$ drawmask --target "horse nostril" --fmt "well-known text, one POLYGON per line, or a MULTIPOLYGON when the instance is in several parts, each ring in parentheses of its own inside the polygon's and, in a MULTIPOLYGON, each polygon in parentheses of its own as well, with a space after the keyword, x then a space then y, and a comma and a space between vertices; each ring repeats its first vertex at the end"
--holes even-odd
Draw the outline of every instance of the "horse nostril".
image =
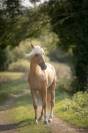
POLYGON ((45 67, 46 70, 47 66, 46 63, 44 67, 45 67))
POLYGON ((48 67, 47 66, 46 64, 42 64, 41 66, 42 70, 44 70, 48 67))

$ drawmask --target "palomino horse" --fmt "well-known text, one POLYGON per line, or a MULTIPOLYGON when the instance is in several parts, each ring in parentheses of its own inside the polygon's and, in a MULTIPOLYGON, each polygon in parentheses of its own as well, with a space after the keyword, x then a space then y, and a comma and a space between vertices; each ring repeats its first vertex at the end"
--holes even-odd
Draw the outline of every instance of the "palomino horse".
POLYGON ((50 64, 45 63, 44 56, 44 51, 42 47, 41 49, 41 47, 37 45, 38 46, 33 46, 32 44, 32 51, 28 54, 26 54, 26 57, 30 57, 30 68, 28 77, 28 81, 30 86, 32 96, 33 104, 35 112, 35 122, 38 123, 38 120, 39 120, 41 119, 42 119, 43 114, 44 116, 44 122, 47 123, 52 121, 53 115, 53 110, 55 99, 55 91, 56 77, 56 73, 54 67, 50 64), (41 97, 42 101, 42 109, 41 114, 39 118, 39 119, 38 119, 38 113, 37 115, 38 111, 37 113, 38 105, 37 100, 38 98, 37 93, 39 93, 41 97), (47 103, 48 91, 50 95, 50 105, 51 109, 50 114, 48 120, 47 118, 47 114, 46 109, 47 103))

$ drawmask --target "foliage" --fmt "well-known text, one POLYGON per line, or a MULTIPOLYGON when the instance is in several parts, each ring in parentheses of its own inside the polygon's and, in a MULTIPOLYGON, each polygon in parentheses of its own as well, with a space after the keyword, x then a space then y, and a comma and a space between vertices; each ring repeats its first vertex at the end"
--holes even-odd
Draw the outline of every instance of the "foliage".
POLYGON ((19 14, 20 12, 20 1, 18 0, 10 1, 12 0, 4 0, 4 4, 6 5, 6 15, 11 18, 12 18, 19 14))
POLYGON ((26 65, 29 66, 26 64, 28 64, 26 60, 25 63, 26 63, 24 66, 24 60, 26 59, 25 57, 25 53, 29 53, 31 48, 30 44, 31 45, 32 42, 34 45, 38 44, 36 45, 41 45, 43 48, 44 46, 44 48, 46 52, 46 54, 48 54, 55 49, 56 49, 56 43, 58 42, 58 38, 57 37, 54 33, 49 31, 45 29, 42 31, 41 30, 41 34, 40 36, 36 38, 32 38, 30 39, 28 38, 20 42, 19 45, 13 48, 12 48, 9 46, 4 49, 5 53, 4 51, 5 54, 2 54, 1 52, 2 58, 3 56, 2 60, 3 63, 1 64, 2 68, 2 69, 6 69, 7 71, 8 67, 11 68, 8 70, 12 70, 11 69, 16 70, 15 68, 17 68, 16 65, 17 67, 19 63, 19 69, 22 68, 23 67, 24 70, 24 67, 27 68, 26 65), (3 60, 3 58, 4 58, 6 59, 3 60), (5 67, 2 66, 5 65, 5 67), (23 64, 22 62, 23 59, 23 64), (15 69, 13 69, 13 66, 14 68, 15 69), (46 50, 45 48, 46 46, 46 50), (22 65, 22 67, 20 66, 22 65))
POLYGON ((17 60, 18 61, 11 63, 8 67, 9 72, 10 71, 19 72, 27 72, 25 71, 29 70, 30 64, 27 60, 22 60, 21 59, 17 60))
POLYGON ((22 78, 24 74, 20 72, 19 73, 17 72, 18 73, 14 72, 0 72, 0 83, 7 82, 13 80, 18 80, 22 78))
POLYGON ((77 78, 77 82, 78 82, 76 89, 76 91, 81 90, 87 90, 88 80, 87 81, 88 75, 88 55, 88 27, 88 1, 84 0, 78 1, 80 0, 68 0, 64 1, 54 0, 56 1, 50 0, 50 1, 48 4, 47 12, 48 10, 49 15, 51 18, 51 22, 53 29, 54 32, 57 33, 57 34, 60 39, 60 43, 59 41, 58 46, 60 46, 64 49, 67 50, 72 49, 75 61, 75 70, 77 78))
POLYGON ((21 15, 22 11, 22 8, 20 11, 21 6, 20 8, 20 1, 18 0, 10 1, 12 0, 3 0, 3 1, 1 0, 0 3, 1 7, 0 8, 0 21, 1 19, 0 24, 0 48, 4 48, 9 45, 14 45, 9 43, 13 43, 11 41, 12 38, 13 40, 14 34, 12 34, 13 28, 14 30, 13 26, 16 21, 17 21, 17 17, 21 15))
POLYGON ((28 0, 33 3, 36 2, 40 2, 42 0, 28 0))
POLYGON ((12 48, 9 46, 4 49, 4 54, 3 54, 1 49, 1 53, 0 53, 2 57, 1 58, 2 63, 0 69, 2 66, 2 71, 3 69, 8 70, 15 70, 15 71, 19 69, 20 71, 25 70, 30 67, 29 66, 28 64, 29 64, 28 62, 30 61, 25 61, 26 57, 25 59, 25 54, 30 52, 31 46, 30 47, 31 43, 35 45, 37 44, 38 45, 42 45, 40 46, 44 47, 46 54, 48 54, 55 49, 56 49, 56 44, 58 40, 56 35, 53 33, 46 30, 45 31, 43 30, 44 32, 40 34, 42 35, 37 38, 33 38, 29 39, 29 38, 24 40, 19 43, 19 45, 13 48, 12 48), (5 58, 4 60, 2 59, 5 58), (46 50, 45 48, 46 46, 46 50), (47 39, 48 38, 50 39, 47 39))
POLYGON ((57 115, 64 119, 65 120, 80 127, 88 127, 88 116, 87 118, 88 114, 88 92, 83 92, 85 93, 81 92, 79 92, 73 95, 73 96, 69 98, 65 98, 65 99, 58 102, 58 98, 57 100, 56 107, 56 111, 57 115))
POLYGON ((6 58, 5 50, 0 49, 0 70, 3 70, 5 68, 5 64, 6 58))
POLYGON ((48 16, 47 14, 41 6, 36 6, 36 8, 24 9, 24 10, 20 8, 19 2, 19 0, 17 4, 17 0, 10 2, 9 0, 5 0, 5 1, 3 4, 3 6, 7 5, 7 8, 4 9, 4 6, 1 10, 1 12, 0 17, 2 21, 0 21, 1 23, 1 29, 0 44, 0 48, 1 50, 0 55, 0 59, 2 63, 0 65, 0 70, 3 70, 8 69, 9 64, 12 64, 13 62, 17 62, 17 60, 24 58, 25 52, 29 51, 27 50, 30 50, 30 44, 31 42, 35 44, 37 44, 37 43, 43 46, 48 48, 48 53, 52 50, 56 48, 56 45, 58 41, 58 39, 55 33, 53 32, 51 32, 51 27, 49 21, 50 21, 48 16), (20 15, 20 13, 18 10, 18 8, 22 11, 20 15), (15 10, 19 12, 16 14, 15 10), (11 11, 12 10, 12 14, 10 13, 11 11), (13 10, 12 9, 12 7, 14 7, 13 10), (17 5, 19 6, 16 6, 17 5), (5 14, 6 13, 8 14, 5 14), (12 15, 13 14, 15 15, 12 15))
POLYGON ((56 62, 49 62, 55 67, 57 78, 57 82, 58 88, 59 88, 65 91, 72 92, 73 90, 72 83, 74 79, 74 77, 73 73, 71 69, 71 68, 72 67, 67 64, 62 63, 58 62, 60 63, 56 62))
MULTIPOLYGON (((40 39, 40 42, 47 44, 51 44, 46 46, 50 49, 52 45, 52 49, 57 44, 65 50, 67 51, 71 50, 74 57, 74 61, 76 77, 76 82, 77 84, 74 91, 76 91, 83 90, 83 91, 87 90, 88 86, 88 57, 88 28, 88 1, 86 0, 64 0, 50 0, 33 8, 28 9, 24 9, 20 7, 20 3, 16 0, 12 1, 8 0, 4 0, 3 6, 0 10, 0 52, 0 61, 1 59, 0 69, 3 70, 7 68, 8 64, 12 62, 12 59, 8 60, 8 57, 6 52, 5 49, 7 46, 15 47, 15 46, 19 45, 20 42, 29 38, 36 38, 40 39)), ((36 4, 39 0, 31 0, 31 2, 36 4)), ((14 59, 13 54, 11 57, 14 59)))
MULTIPOLYGON (((0 47, 4 48, 9 45, 11 45, 13 47, 18 45, 20 41, 24 40, 26 38, 35 36, 35 37, 40 35, 41 31, 41 28, 46 26, 48 21, 49 21, 49 19, 46 13, 45 15, 43 11, 42 13, 39 7, 27 9, 22 10, 21 8, 22 14, 12 15, 11 19, 10 16, 8 18, 5 13, 9 12, 8 11, 8 6, 9 5, 11 9, 9 10, 11 11, 13 6, 14 6, 15 9, 16 3, 15 2, 19 0, 12 1, 12 2, 9 0, 6 0, 10 2, 11 6, 8 4, 7 3, 6 6, 7 7, 5 11, 4 12, 4 8, 1 9, 0 16, 1 21, 0 23, 1 23, 0 27, 2 31, 1 32, 0 40, 1 44, 0 42, 0 47)), ((14 10, 18 11, 17 10, 17 9, 14 10)), ((10 12, 9 15, 11 15, 10 12)), ((15 14, 15 11, 14 12, 15 14)))
POLYGON ((30 2, 34 4, 34 8, 36 5, 36 3, 42 1, 40 0, 29 0, 30 2))

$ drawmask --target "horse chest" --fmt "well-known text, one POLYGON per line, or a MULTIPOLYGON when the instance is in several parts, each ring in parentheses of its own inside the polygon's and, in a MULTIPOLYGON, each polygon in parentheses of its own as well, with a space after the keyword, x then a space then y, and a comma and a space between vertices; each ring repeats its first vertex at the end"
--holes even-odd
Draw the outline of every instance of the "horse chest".
POLYGON ((29 77, 29 83, 31 87, 31 88, 38 89, 38 90, 42 89, 42 86, 43 88, 46 82, 46 79, 44 75, 44 74, 37 75, 31 74, 29 77))

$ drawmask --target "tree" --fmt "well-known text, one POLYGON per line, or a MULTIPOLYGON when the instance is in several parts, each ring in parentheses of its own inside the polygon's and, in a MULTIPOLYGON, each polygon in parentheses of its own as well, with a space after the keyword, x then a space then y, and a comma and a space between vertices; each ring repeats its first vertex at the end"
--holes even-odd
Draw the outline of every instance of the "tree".
POLYGON ((11 1, 9 0, 4 0, 3 6, 5 6, 5 8, 2 8, 0 11, 0 51, 3 51, 1 52, 0 53, 0 60, 2 60, 3 64, 2 62, 0 67, 1 71, 3 67, 3 69, 7 68, 7 66, 8 64, 6 63, 7 57, 4 53, 5 53, 5 50, 7 46, 11 46, 9 47, 13 48, 18 45, 21 41, 26 39, 27 38, 32 37, 36 37, 40 35, 42 27, 46 25, 46 22, 48 18, 47 17, 44 13, 40 12, 40 8, 36 8, 35 10, 35 8, 27 9, 26 10, 23 14, 20 14, 19 9, 21 12, 19 5, 18 0, 11 1))
POLYGON ((60 39, 60 41, 59 46, 63 47, 66 51, 67 50, 70 48, 72 49, 74 55, 75 63, 75 68, 77 79, 77 86, 76 91, 79 90, 87 90, 88 86, 88 1, 86 0, 64 0, 50 0, 48 4, 48 13, 51 18, 51 22, 53 29, 54 32, 57 33, 57 34, 60 39))
POLYGON ((4 4, 6 5, 6 12, 8 16, 12 18, 19 14, 20 12, 20 1, 18 0, 4 0, 4 4))

